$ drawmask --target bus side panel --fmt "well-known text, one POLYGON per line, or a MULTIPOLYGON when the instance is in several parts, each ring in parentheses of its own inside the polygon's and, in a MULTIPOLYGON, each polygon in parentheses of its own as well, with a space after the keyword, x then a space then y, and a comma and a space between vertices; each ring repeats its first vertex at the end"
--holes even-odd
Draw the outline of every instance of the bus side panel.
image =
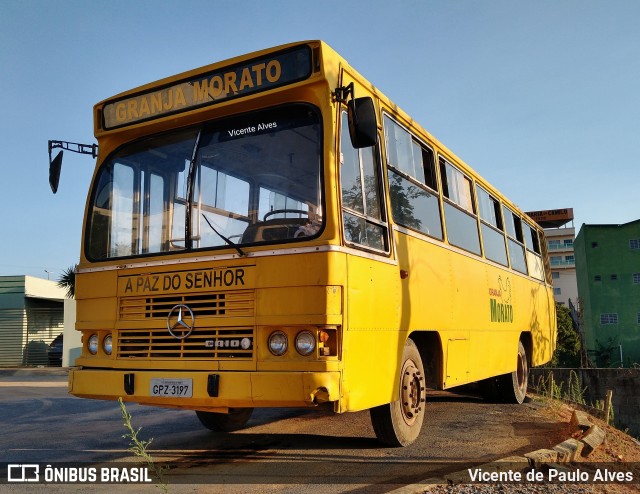
POLYGON ((531 320, 532 340, 533 346, 530 365, 533 366, 543 365, 551 360, 556 349, 557 331, 557 324, 555 302, 552 288, 541 284, 531 294, 532 302, 536 305, 533 307, 534 313, 531 320))
POLYGON ((401 302, 402 306, 401 327, 407 331, 424 330, 446 330, 451 328, 451 321, 455 314, 455 301, 452 296, 452 289, 454 285, 452 267, 449 256, 450 252, 442 247, 396 231, 395 238, 397 254, 399 261, 399 269, 406 271, 408 276, 401 282, 401 302))
POLYGON ((348 284, 346 300, 346 329, 344 333, 344 395, 346 399, 345 406, 348 411, 362 410, 393 401, 397 398, 398 392, 396 384, 406 333, 401 332, 399 324, 400 314, 399 276, 397 266, 354 255, 347 257, 347 272, 348 284))
POLYGON ((477 315, 479 327, 472 334, 471 342, 472 346, 470 382, 515 371, 516 370, 518 342, 523 334, 529 334, 532 342, 531 365, 539 365, 550 360, 554 346, 552 338, 555 333, 555 327, 546 316, 553 307, 549 307, 549 290, 544 284, 517 273, 484 263, 487 282, 485 289, 476 295, 481 305, 481 310, 477 315))
POLYGON ((486 263, 482 263, 485 281, 484 286, 474 294, 480 305, 479 313, 476 315, 477 327, 472 337, 472 344, 474 351, 471 357, 473 371, 470 376, 471 382, 511 372, 516 369, 518 346, 521 333, 529 327, 523 321, 528 319, 527 314, 528 300, 522 296, 521 289, 526 287, 523 278, 508 270, 486 263))
MULTIPOLYGON (((438 374, 444 377, 436 384, 441 388, 445 380, 461 381, 465 379, 468 369, 468 330, 461 326, 453 326, 452 321, 456 316, 456 306, 454 273, 449 251, 438 245, 427 242, 401 232, 395 231, 395 240, 400 269, 407 273, 407 277, 401 282, 402 306, 401 327, 410 332, 433 330, 438 331, 442 344, 443 355, 438 360, 445 367, 438 374)), ((425 368, 430 368, 432 363, 424 362, 425 368)))
POLYGON ((475 257, 396 231, 396 242, 400 269, 408 271, 408 277, 402 281, 402 304, 401 327, 409 332, 435 329, 440 335, 443 348, 443 378, 440 386, 447 388, 515 371, 518 342, 523 332, 531 332, 533 345, 532 366, 549 361, 554 345, 551 340, 555 327, 543 316, 549 312, 549 289, 543 284, 487 262, 479 262, 475 257))

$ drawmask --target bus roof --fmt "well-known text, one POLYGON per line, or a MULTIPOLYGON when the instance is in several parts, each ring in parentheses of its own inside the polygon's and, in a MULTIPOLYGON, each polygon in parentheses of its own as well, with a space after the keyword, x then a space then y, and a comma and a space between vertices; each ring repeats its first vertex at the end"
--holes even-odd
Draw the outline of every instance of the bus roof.
POLYGON ((539 226, 473 169, 392 101, 325 42, 321 40, 308 40, 285 44, 257 51, 220 61, 161 79, 123 92, 101 101, 94 106, 96 136, 102 132, 174 114, 177 111, 184 111, 232 99, 224 96, 216 100, 211 93, 219 88, 220 82, 230 84, 235 83, 235 96, 242 96, 303 80, 321 69, 320 58, 325 71, 338 73, 341 68, 347 69, 350 75, 375 96, 384 107, 421 138, 438 148, 442 155, 471 176, 492 194, 498 196, 511 208, 517 211, 533 225, 539 226), (297 65, 298 71, 277 74, 276 63, 297 65), (213 101, 202 101, 207 96, 213 101), (185 108, 176 110, 177 105, 181 105, 185 108), (313 50, 319 51, 313 55, 313 50), (199 101, 198 94, 202 97, 199 101))

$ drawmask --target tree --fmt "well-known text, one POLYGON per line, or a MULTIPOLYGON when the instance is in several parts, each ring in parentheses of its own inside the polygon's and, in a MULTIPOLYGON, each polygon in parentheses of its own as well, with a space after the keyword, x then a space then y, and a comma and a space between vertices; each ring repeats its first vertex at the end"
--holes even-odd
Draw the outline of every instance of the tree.
POLYGON ((580 366, 580 356, 581 342, 579 334, 571 316, 570 309, 562 304, 556 304, 557 322, 557 347, 551 362, 554 367, 560 367, 575 368, 580 366))
POLYGON ((77 264, 66 269, 58 281, 57 286, 66 290, 66 294, 68 298, 74 298, 75 294, 75 272, 77 264))
POLYGON ((613 336, 604 341, 597 339, 596 342, 596 349, 589 352, 593 354, 597 366, 601 368, 608 368, 612 366, 612 364, 616 364, 616 366, 621 366, 622 362, 613 360, 615 359, 615 350, 619 350, 620 347, 617 336, 613 336))

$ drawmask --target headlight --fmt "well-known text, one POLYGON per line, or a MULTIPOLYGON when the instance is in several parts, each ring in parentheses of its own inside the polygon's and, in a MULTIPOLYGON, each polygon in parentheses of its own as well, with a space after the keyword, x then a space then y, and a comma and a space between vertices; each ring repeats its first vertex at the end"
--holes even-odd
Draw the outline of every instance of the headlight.
POLYGON ((92 355, 96 355, 98 350, 99 342, 98 336, 94 334, 89 338, 88 342, 87 347, 89 351, 92 355))
POLYGON ((268 346, 271 353, 277 356, 281 356, 286 352, 288 345, 287 337, 285 333, 281 331, 274 331, 269 337, 268 342, 268 346))
POLYGON ((112 335, 109 335, 104 338, 103 343, 103 348, 104 352, 108 355, 112 355, 112 335))
POLYGON ((296 337, 295 343, 296 349, 301 355, 306 356, 310 355, 314 351, 316 343, 314 335, 309 331, 301 331, 296 337))

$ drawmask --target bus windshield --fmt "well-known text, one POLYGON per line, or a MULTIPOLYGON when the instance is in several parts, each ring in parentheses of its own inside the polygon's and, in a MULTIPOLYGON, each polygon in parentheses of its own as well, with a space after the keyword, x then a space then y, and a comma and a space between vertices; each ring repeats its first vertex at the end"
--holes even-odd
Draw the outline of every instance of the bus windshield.
POLYGON ((310 106, 298 104, 208 123, 202 126, 163 134, 125 145, 104 162, 97 175, 89 209, 86 252, 89 259, 97 260, 190 250, 226 247, 231 244, 240 245, 296 241, 316 236, 322 228, 321 171, 321 124, 319 113, 310 106))

